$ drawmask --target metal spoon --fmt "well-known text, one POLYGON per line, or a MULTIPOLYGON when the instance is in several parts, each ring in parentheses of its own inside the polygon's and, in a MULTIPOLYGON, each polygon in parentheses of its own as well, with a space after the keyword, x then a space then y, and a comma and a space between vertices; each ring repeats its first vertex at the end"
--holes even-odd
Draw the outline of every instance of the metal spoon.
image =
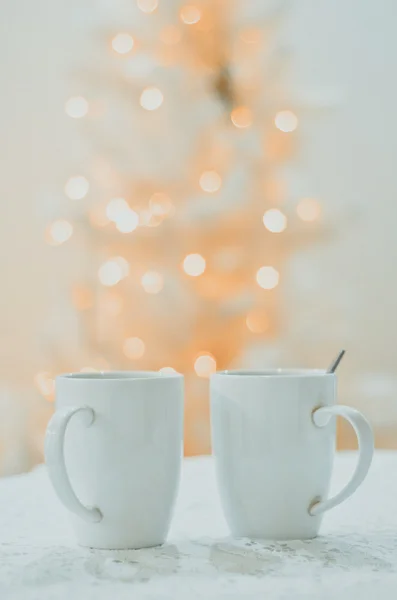
POLYGON ((345 350, 341 350, 338 355, 334 360, 329 367, 326 372, 327 374, 331 374, 335 372, 337 368, 345 353, 345 350))

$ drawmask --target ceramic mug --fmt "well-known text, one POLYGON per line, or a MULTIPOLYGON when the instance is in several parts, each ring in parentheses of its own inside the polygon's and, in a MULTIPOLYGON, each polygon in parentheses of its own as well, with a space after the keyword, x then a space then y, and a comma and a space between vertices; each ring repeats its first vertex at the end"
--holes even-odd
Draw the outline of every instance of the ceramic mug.
POLYGON ((50 478, 59 498, 70 511, 79 543, 85 546, 110 549, 139 548, 160 545, 165 541, 169 527, 179 480, 182 456, 183 436, 183 376, 179 374, 165 374, 158 372, 100 372, 69 374, 56 378, 56 410, 48 426, 45 441, 45 457, 50 478))
POLYGON ((243 537, 281 540, 314 538, 318 533, 322 514, 342 502, 354 492, 366 476, 372 460, 374 445, 371 427, 361 413, 347 406, 336 405, 336 375, 314 370, 279 370, 272 371, 227 371, 214 374, 211 378, 211 405, 212 439, 220 495, 226 519, 233 535, 243 537), (336 496, 328 498, 335 446, 335 415, 343 417, 352 425, 358 438, 359 450, 357 467, 350 481, 336 496))

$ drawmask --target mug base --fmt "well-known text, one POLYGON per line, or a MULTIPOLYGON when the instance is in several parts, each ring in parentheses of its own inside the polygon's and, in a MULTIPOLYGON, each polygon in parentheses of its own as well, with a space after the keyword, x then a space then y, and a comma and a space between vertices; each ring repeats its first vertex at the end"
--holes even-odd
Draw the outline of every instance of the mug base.
POLYGON ((118 542, 113 541, 108 543, 104 541, 96 542, 91 541, 87 540, 87 541, 78 540, 78 544, 80 547, 92 549, 103 550, 136 550, 161 546, 166 542, 165 538, 160 540, 150 540, 146 542, 129 543, 124 541, 118 542))

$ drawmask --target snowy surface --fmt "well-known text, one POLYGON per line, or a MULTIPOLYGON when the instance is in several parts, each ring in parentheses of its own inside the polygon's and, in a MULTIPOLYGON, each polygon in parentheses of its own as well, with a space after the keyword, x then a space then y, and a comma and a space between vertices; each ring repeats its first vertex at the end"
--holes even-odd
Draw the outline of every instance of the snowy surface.
MULTIPOLYGON (((78 547, 73 538, 67 515, 54 496, 44 466, 29 474, 0 480, 0 600, 114 600, 192 600, 203 597, 207 600, 239 599, 300 600, 352 600, 395 600, 397 596, 397 452, 377 452, 368 479, 352 498, 325 516, 320 537, 315 540, 280 543, 252 542, 248 540, 230 540, 221 512, 215 485, 212 458, 186 459, 180 493, 168 544, 160 548, 130 551, 95 551, 78 547)), ((333 489, 337 489, 348 479, 357 458, 353 452, 336 456, 333 489)))

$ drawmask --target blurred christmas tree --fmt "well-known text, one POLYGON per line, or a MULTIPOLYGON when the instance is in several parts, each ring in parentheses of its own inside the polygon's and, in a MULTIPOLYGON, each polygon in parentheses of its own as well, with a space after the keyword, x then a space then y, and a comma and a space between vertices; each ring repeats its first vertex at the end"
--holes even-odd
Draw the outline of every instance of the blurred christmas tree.
MULTIPOLYGON (((186 453, 191 454, 209 451, 208 377, 213 371, 237 365, 244 349, 259 340, 275 340, 281 331, 279 284, 286 259, 299 245, 313 241, 313 223, 319 217, 320 207, 313 199, 292 199, 283 179, 283 166, 291 160, 296 142, 299 111, 286 84, 290 58, 279 37, 286 3, 237 0, 198 0, 192 5, 176 0, 133 0, 108 7, 114 19, 100 38, 94 65, 90 64, 80 82, 81 96, 74 96, 66 102, 66 113, 84 123, 84 138, 91 141, 90 160, 80 167, 84 175, 71 176, 64 189, 76 208, 71 220, 57 219, 48 228, 49 241, 57 246, 73 235, 83 241, 81 273, 72 291, 73 304, 82 319, 77 352, 55 354, 53 371, 81 369, 174 369, 186 375, 186 453)), ((63 341, 54 339, 51 345, 52 350, 63 341)))

